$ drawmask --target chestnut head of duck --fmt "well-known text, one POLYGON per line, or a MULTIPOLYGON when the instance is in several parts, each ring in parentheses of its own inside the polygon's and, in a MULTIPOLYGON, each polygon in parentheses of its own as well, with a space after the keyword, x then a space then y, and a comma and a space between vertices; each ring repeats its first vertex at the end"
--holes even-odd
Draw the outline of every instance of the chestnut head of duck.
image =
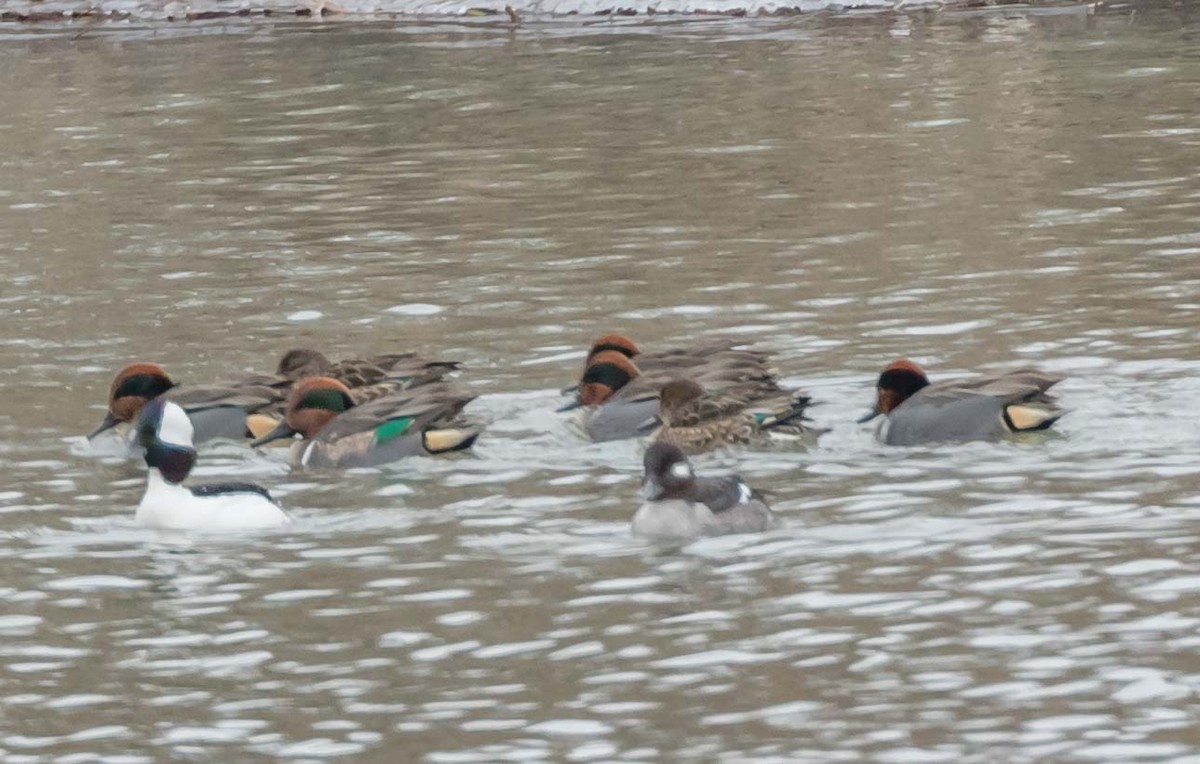
POLYGON ((307 439, 313 438, 333 419, 354 406, 349 388, 337 380, 329 377, 308 377, 297 383, 290 392, 286 405, 284 419, 269 433, 252 441, 251 445, 256 447, 272 441, 293 436, 298 434, 307 439))
POLYGON ((599 336, 592 344, 585 362, 585 367, 590 365, 595 356, 600 353, 610 351, 619 353, 630 359, 640 354, 640 350, 633 340, 623 334, 610 333, 599 336))
POLYGON ((931 384, 924 370, 916 363, 907 359, 899 359, 892 362, 881 372, 876 385, 876 403, 872 411, 857 421, 864 424, 880 415, 887 415, 915 394, 931 384))
POLYGON ((618 391, 630 382, 638 377, 640 373, 637 367, 628 356, 621 352, 613 350, 606 350, 593 355, 579 383, 576 399, 558 410, 566 411, 583 406, 598 406, 606 402, 618 391))
POLYGON ((103 432, 125 422, 133 422, 145 405, 175 386, 175 382, 168 376, 161 366, 151 363, 134 363, 123 368, 115 377, 110 387, 108 402, 108 411, 101 424, 87 436, 89 440, 103 432))

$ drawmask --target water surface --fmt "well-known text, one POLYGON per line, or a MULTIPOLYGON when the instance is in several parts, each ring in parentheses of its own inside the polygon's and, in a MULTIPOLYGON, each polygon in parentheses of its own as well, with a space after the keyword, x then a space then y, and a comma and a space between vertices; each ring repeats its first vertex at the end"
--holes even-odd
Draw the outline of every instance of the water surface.
POLYGON ((1042 16, 990 11, 955 15, 854 15, 652 23, 301 23, 121 24, 0 28, 0 316, 0 453, 7 477, 0 489, 0 754, 6 762, 210 760, 525 761, 675 760, 881 762, 1194 761, 1200 573, 1196 328, 1200 312, 1200 121, 1195 108, 1195 26, 1169 13, 1042 16), (203 454, 203 476, 247 475, 268 485, 297 516, 294 529, 250 538, 210 539, 151 533, 132 524, 143 469, 77 454, 75 438, 98 422, 112 371, 133 359, 156 360, 185 382, 267 370, 295 344, 317 345, 337 357, 407 348, 463 361, 475 412, 493 423, 472 456, 412 461, 386 473, 290 474, 280 463, 229 445, 203 454), (719 454, 697 461, 702 472, 739 471, 771 495, 786 524, 778 532, 660 548, 629 537, 640 459, 637 443, 580 444, 552 411, 593 335, 618 328, 652 348, 730 335, 774 352, 783 376, 820 400, 813 417, 833 430, 810 450, 719 454), (1017 443, 886 450, 852 420, 867 407, 878 368, 899 354, 914 357, 940 378, 1028 363, 1069 376, 1059 393, 1071 413, 1050 436, 1017 443))

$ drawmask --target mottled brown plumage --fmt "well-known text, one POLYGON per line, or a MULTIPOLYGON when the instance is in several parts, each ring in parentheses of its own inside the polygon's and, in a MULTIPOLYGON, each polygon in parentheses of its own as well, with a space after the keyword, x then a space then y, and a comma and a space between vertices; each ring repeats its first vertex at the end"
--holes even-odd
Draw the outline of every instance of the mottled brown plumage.
POLYGON ((676 379, 665 384, 661 391, 658 417, 661 424, 652 435, 652 441, 673 444, 687 453, 700 453, 720 447, 744 445, 765 445, 780 436, 793 438, 816 435, 817 431, 805 426, 805 411, 810 402, 808 397, 794 391, 783 391, 765 396, 752 384, 733 385, 725 389, 709 392, 693 380, 676 379))
MULTIPOLYGON (((774 409, 790 413, 787 418, 792 419, 808 400, 781 386, 766 352, 734 349, 729 342, 721 341, 690 350, 676 349, 654 354, 624 352, 634 343, 618 335, 606 335, 595 342, 587 368, 576 389, 576 401, 567 407, 587 406, 581 425, 592 440, 611 440, 649 434, 659 411, 659 395, 664 385, 679 377, 688 380, 707 392, 690 408, 682 408, 675 412, 679 426, 710 425, 717 420, 749 411, 774 416, 774 409)), ((719 436, 712 432, 717 438, 740 442, 748 438, 747 434, 730 432, 719 436)), ((721 422, 720 428, 732 427, 732 422, 721 422)))

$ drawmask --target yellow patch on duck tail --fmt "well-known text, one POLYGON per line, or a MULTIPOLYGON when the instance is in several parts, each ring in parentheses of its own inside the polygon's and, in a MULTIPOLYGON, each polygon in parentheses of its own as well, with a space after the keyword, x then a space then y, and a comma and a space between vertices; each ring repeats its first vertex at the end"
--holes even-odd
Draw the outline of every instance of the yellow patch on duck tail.
POLYGON ((264 436, 273 430, 278 424, 278 420, 266 415, 260 414, 252 414, 247 416, 246 421, 246 428, 251 434, 251 439, 256 439, 264 436))
POLYGON ((465 449, 471 445, 478 435, 478 431, 466 429, 444 429, 440 430, 429 430, 423 433, 423 441, 425 449, 430 453, 435 454, 465 449))
POLYGON ((1057 408, 1032 405, 1018 405, 1014 404, 1006 408, 1007 419, 1014 431, 1033 431, 1047 428, 1055 421, 1062 416, 1063 412, 1057 408))

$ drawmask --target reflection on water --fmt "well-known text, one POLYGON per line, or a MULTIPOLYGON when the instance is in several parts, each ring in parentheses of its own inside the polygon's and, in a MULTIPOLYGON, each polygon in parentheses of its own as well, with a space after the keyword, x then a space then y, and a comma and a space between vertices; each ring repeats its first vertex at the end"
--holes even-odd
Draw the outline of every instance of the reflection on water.
POLYGON ((751 20, 635 27, 345 24, 101 28, 85 38, 21 27, 0 48, 0 277, 3 484, 0 489, 1 752, 6 762, 254 758, 467 761, 535 760, 936 761, 1182 761, 1200 744, 1187 706, 1197 686, 1197 438, 1200 193, 1192 27, 1173 18, 988 15, 751 20), (494 423, 471 457, 410 461, 387 473, 290 475, 279 463, 230 446, 204 453, 202 476, 248 474, 270 485, 299 518, 295 529, 243 540, 151 534, 132 525, 142 469, 74 454, 71 440, 98 422, 111 372, 133 358, 157 360, 185 382, 269 369, 280 352, 299 343, 344 355, 410 348, 464 361, 476 411, 494 423), (776 352, 782 373, 821 402, 813 416, 833 431, 805 452, 723 453, 699 461, 705 471, 737 470, 773 494, 784 528, 663 549, 628 537, 640 458, 636 443, 579 444, 552 409, 593 334, 623 328, 649 347, 733 333, 776 352), (925 362, 936 377, 1027 362, 1066 375, 1059 435, 1018 443, 884 450, 851 421, 867 407, 877 369, 900 353, 925 362))

